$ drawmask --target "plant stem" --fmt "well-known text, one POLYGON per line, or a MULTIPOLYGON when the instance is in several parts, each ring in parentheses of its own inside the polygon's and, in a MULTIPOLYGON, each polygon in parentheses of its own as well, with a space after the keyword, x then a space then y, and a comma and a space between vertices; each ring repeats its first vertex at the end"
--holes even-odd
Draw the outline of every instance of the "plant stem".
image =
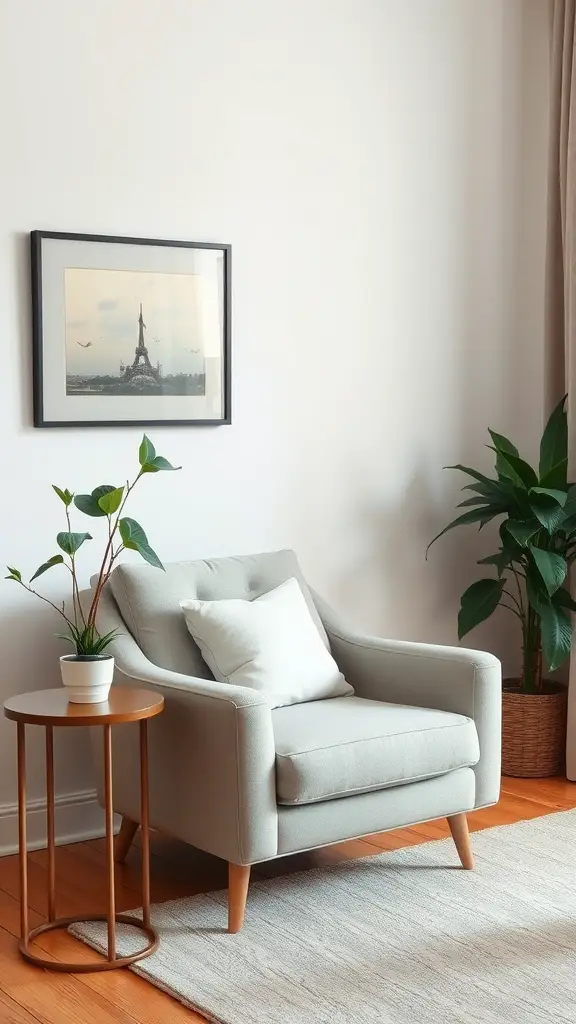
POLYGON ((523 609, 521 605, 515 595, 511 593, 507 590, 503 589, 502 593, 508 596, 513 601, 517 608, 517 612, 522 619, 523 616, 523 609))
POLYGON ((521 614, 513 607, 503 602, 500 602, 500 606, 510 611, 523 623, 523 618, 521 614))
POLYGON ((510 567, 515 579, 518 591, 518 597, 520 610, 524 618, 525 615, 525 611, 523 599, 522 589, 519 578, 518 571, 512 563, 511 563, 510 567))
POLYGON ((523 649, 524 653, 523 662, 523 674, 521 691, 525 693, 536 693, 542 690, 542 667, 541 642, 539 618, 536 612, 530 607, 525 621, 523 649))
POLYGON ((70 556, 72 565, 68 565, 64 563, 71 575, 72 587, 72 601, 74 620, 75 626, 78 627, 78 607, 75 588, 74 583, 74 569, 72 561, 72 557, 70 556))
MULTIPOLYGON (((74 614, 74 621, 77 628, 79 615, 85 628, 86 623, 80 599, 79 588, 77 578, 75 560, 75 554, 70 554, 72 582, 72 595, 74 614)), ((71 524, 69 511, 69 507, 66 505, 65 510, 68 528, 68 532, 71 533, 71 524)))
POLYGON ((87 625, 94 628, 96 615, 103 587, 109 578, 114 558, 112 545, 124 507, 129 496, 142 475, 141 469, 132 484, 127 481, 126 488, 123 499, 119 508, 113 526, 109 516, 109 537, 100 569, 93 599, 89 611, 88 616, 87 625))
POLYGON ((525 603, 519 576, 526 578, 526 574, 511 564, 510 568, 514 576, 518 592, 518 600, 506 590, 502 591, 512 598, 519 609, 522 624, 523 646, 523 662, 521 688, 522 693, 533 693, 540 692, 542 687, 542 664, 541 637, 539 617, 537 613, 528 602, 525 603))
POLYGON ((65 621, 69 627, 75 624, 66 616, 63 604, 63 608, 59 608, 56 604, 20 580, 16 581, 27 591, 46 603, 56 611, 65 621))
POLYGON ((573 561, 576 555, 576 543, 572 543, 567 546, 565 553, 566 560, 570 563, 573 561))

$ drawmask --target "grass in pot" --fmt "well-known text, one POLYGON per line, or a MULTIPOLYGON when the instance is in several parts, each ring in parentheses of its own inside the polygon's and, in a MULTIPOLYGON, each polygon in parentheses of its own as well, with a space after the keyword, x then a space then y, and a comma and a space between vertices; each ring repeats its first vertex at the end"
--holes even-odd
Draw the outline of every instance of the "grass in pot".
POLYGON ((139 448, 139 470, 134 479, 122 486, 100 485, 89 494, 76 494, 53 485, 53 489, 64 506, 67 530, 57 534, 56 543, 60 551, 41 564, 26 584, 19 569, 9 566, 7 579, 13 581, 52 607, 64 621, 67 632, 56 635, 72 644, 74 652, 60 657, 62 679, 71 703, 100 703, 107 700, 114 673, 114 659, 108 649, 119 633, 116 629, 101 635, 97 627, 97 614, 103 590, 120 555, 125 551, 135 551, 152 566, 163 569, 162 563, 148 542, 147 536, 139 523, 124 514, 127 501, 138 482, 146 475, 177 469, 161 456, 157 456, 153 443, 144 435, 139 448), (93 539, 89 532, 72 532, 71 511, 73 507, 88 517, 105 520, 102 557, 89 607, 82 607, 77 569, 77 554, 82 546, 93 539), (60 606, 31 587, 33 581, 55 566, 63 566, 68 570, 71 587, 71 598, 60 606))
POLYGON ((459 465, 446 468, 460 470, 471 479, 462 489, 472 493, 457 506, 467 509, 439 533, 431 543, 456 526, 478 524, 480 529, 491 520, 499 519, 499 550, 479 560, 478 564, 491 567, 496 575, 475 581, 462 595, 457 629, 460 640, 501 605, 517 618, 522 639, 522 673, 519 679, 503 681, 503 773, 519 777, 542 777, 559 773, 563 763, 566 725, 566 688, 547 679, 545 673, 553 673, 570 655, 573 627, 571 614, 576 608, 569 587, 569 569, 576 556, 576 485, 568 482, 566 397, 552 413, 542 435, 538 471, 520 457, 518 449, 504 436, 489 429, 495 459, 495 478, 487 476, 470 467, 459 465))

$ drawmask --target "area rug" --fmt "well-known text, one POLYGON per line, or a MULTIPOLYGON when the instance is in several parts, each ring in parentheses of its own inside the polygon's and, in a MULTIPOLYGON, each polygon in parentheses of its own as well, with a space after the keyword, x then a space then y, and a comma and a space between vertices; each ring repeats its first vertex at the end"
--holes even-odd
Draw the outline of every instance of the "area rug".
MULTIPOLYGON (((450 839, 251 884, 243 932, 235 936, 225 933, 226 892, 215 892, 153 906, 152 920, 161 935, 158 952, 134 968, 143 977, 218 1024, 501 1024, 573 1024, 576 1019, 576 810, 474 833, 475 872, 461 870, 450 839)), ((100 925, 82 925, 74 931, 91 945, 102 950, 106 935, 100 925)), ((141 940, 129 927, 119 939, 119 953, 132 952, 141 940)))

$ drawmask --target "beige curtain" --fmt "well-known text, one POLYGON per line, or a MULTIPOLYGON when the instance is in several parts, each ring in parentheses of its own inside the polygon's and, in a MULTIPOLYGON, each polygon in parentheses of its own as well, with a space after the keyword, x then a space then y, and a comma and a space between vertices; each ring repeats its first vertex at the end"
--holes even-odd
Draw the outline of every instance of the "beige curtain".
MULTIPOLYGON (((570 451, 570 478, 576 479, 576 132, 576 0, 551 0, 551 78, 546 271, 546 400, 548 413, 566 391, 570 396, 568 408, 570 451)), ((576 653, 571 658, 567 745, 567 776, 576 781, 576 653)))

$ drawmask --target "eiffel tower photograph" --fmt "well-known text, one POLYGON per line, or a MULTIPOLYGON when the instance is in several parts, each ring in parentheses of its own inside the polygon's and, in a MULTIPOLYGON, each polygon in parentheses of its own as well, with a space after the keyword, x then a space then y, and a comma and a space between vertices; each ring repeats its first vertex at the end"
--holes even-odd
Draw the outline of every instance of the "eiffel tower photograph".
POLYGON ((201 328, 205 317, 197 282, 192 275, 172 275, 75 269, 66 270, 66 393, 70 396, 202 396, 205 392, 205 354, 201 328))
POLYGON ((230 422, 231 383, 230 376, 230 246, 226 244, 32 231, 34 417, 36 426, 74 425, 171 424, 211 425, 230 422))

